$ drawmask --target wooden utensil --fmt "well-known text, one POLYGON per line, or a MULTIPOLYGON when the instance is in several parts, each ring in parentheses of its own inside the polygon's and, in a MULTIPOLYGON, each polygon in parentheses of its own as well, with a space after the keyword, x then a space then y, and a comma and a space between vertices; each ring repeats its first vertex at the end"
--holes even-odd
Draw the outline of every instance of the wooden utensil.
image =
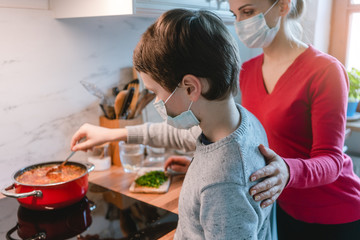
POLYGON ((148 91, 146 91, 146 92, 142 98, 140 99, 139 97, 138 103, 136 105, 134 118, 135 118, 142 113, 141 112, 147 105, 149 103, 155 98, 155 94, 148 91))
POLYGON ((121 110, 125 100, 125 98, 128 92, 128 90, 123 90, 119 92, 115 99, 114 106, 115 113, 115 117, 117 120, 120 116, 121 110))
POLYGON ((126 94, 124 102, 122 107, 120 111, 120 117, 118 118, 125 119, 128 117, 128 109, 133 98, 135 89, 136 88, 133 87, 129 88, 127 94, 126 94))

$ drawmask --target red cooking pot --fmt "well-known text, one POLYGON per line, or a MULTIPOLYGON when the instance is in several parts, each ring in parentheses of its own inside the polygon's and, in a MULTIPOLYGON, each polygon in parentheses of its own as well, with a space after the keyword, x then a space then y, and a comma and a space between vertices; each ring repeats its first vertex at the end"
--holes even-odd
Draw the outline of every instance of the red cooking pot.
POLYGON ((80 201, 85 195, 88 189, 88 176, 90 171, 94 170, 94 165, 90 163, 68 162, 67 165, 76 165, 86 170, 85 173, 78 177, 69 181, 49 184, 41 185, 32 185, 20 183, 15 179, 21 174, 34 168, 42 167, 46 165, 61 164, 61 161, 57 161, 53 162, 47 162, 26 167, 16 172, 13 177, 14 183, 1 191, 4 196, 17 198, 19 203, 24 207, 35 210, 51 210, 65 207, 80 201), (16 192, 9 192, 12 188, 16 192))

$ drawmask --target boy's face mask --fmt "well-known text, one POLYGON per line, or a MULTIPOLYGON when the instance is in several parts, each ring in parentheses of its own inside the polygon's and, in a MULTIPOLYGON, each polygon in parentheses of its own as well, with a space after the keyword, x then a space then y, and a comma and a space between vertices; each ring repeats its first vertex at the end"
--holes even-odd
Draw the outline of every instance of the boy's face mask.
POLYGON ((237 22, 235 21, 234 25, 235 25, 236 32, 239 38, 247 47, 252 48, 263 48, 269 46, 275 37, 278 32, 280 28, 281 16, 279 19, 275 27, 269 28, 265 20, 265 15, 277 4, 279 0, 277 0, 265 13, 261 13, 248 19, 237 22))
POLYGON ((188 129, 194 126, 199 125, 200 122, 198 120, 195 116, 190 109, 192 105, 193 102, 191 102, 187 111, 183 112, 177 116, 175 117, 168 116, 167 113, 165 105, 175 92, 176 91, 178 87, 176 87, 174 91, 171 94, 165 101, 165 102, 161 100, 158 101, 153 103, 155 108, 163 119, 167 121, 168 124, 176 128, 183 129, 188 129))

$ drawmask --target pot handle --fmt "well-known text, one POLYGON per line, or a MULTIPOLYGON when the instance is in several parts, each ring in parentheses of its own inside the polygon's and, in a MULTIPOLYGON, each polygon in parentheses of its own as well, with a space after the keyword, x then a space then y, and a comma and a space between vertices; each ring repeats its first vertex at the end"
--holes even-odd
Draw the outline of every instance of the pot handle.
POLYGON ((6 196, 8 197, 17 198, 23 198, 31 196, 38 197, 42 197, 43 194, 42 193, 40 190, 35 190, 30 192, 24 193, 11 193, 7 191, 15 188, 15 185, 13 183, 12 185, 6 188, 1 190, 1 193, 6 196))
MULTIPOLYGON (((46 239, 46 234, 43 232, 41 232, 37 234, 32 238, 26 240, 39 240, 46 239)), ((16 226, 11 229, 7 232, 6 237, 9 240, 17 240, 11 237, 11 236, 18 228, 18 223, 16 226)))
POLYGON ((89 208, 91 212, 95 210, 97 206, 96 206, 95 202, 94 202, 90 200, 89 201, 89 208))
POLYGON ((87 172, 89 173, 94 170, 95 166, 93 163, 87 162, 85 163, 83 164, 85 164, 87 168, 87 172))

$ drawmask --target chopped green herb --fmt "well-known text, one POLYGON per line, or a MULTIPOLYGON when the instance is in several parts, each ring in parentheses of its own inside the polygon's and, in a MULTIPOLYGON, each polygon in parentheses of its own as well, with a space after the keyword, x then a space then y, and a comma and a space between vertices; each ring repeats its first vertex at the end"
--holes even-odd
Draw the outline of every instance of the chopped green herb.
POLYGON ((140 177, 135 180, 136 184, 140 185, 141 186, 156 188, 159 188, 168 178, 163 171, 151 171, 140 177))

